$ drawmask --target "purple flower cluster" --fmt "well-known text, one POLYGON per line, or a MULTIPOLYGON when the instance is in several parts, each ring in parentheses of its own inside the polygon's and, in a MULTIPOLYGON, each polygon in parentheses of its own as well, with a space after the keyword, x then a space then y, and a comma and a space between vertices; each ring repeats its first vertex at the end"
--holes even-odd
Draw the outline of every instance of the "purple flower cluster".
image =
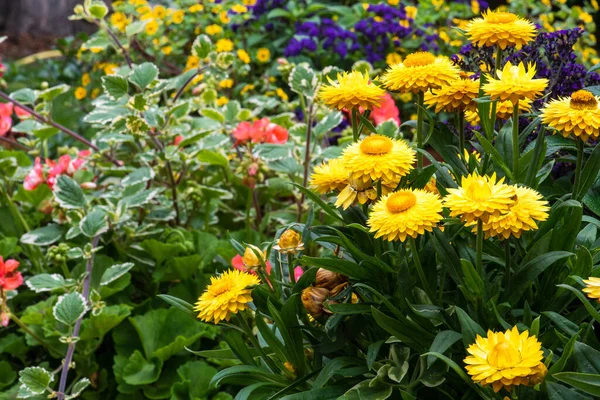
POLYGON ((314 22, 309 22, 297 23, 296 28, 296 35, 289 42, 284 52, 285 57, 295 56, 301 54, 304 49, 310 52, 316 51, 320 42, 323 49, 329 49, 338 54, 344 59, 349 53, 358 49, 357 38, 355 33, 344 29, 332 20, 325 18, 318 23, 314 22))
POLYGON ((277 8, 284 8, 286 1, 284 0, 256 0, 256 3, 252 6, 247 7, 251 10, 254 17, 257 18, 267 13, 271 10, 277 8))

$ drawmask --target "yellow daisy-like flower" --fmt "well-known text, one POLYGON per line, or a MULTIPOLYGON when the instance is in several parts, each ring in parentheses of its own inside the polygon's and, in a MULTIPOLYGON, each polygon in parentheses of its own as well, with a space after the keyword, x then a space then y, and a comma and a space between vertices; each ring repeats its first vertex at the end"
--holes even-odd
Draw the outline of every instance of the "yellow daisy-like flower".
POLYGON ((235 314, 248 308, 248 304, 252 301, 250 286, 254 286, 260 284, 259 278, 255 275, 237 270, 229 270, 217 277, 211 277, 211 282, 195 304, 194 311, 199 312, 198 317, 201 321, 218 323, 223 320, 229 321, 232 314, 235 314))
POLYGON ((482 14, 482 18, 475 18, 465 28, 466 34, 473 44, 480 46, 492 46, 499 45, 502 50, 509 46, 514 46, 518 49, 535 38, 536 34, 536 26, 529 21, 509 12, 488 10, 482 14))
MULTIPOLYGON (((362 205, 371 200, 372 201, 377 199, 377 187, 376 182, 371 181, 365 182, 350 177, 346 186, 338 195, 335 204, 336 207, 341 207, 345 210, 352 205, 357 203, 362 205)), ((400 180, 394 181, 382 181, 382 196, 390 193, 395 190, 400 180)))
POLYGON ((223 29, 220 25, 212 24, 210 25, 208 25, 205 29, 206 34, 210 35, 211 36, 217 35, 221 33, 222 33, 223 29))
POLYGON ((234 45, 232 41, 228 39, 220 39, 217 41, 215 46, 218 53, 223 52, 228 52, 233 50, 234 45))
POLYGON ((229 99, 225 96, 220 96, 216 101, 217 106, 221 106, 225 105, 229 103, 229 99))
POLYGON ((85 73, 82 75, 81 82, 82 86, 86 86, 90 84, 91 82, 91 78, 89 74, 90 73, 85 73))
POLYGON ((536 336, 529 336, 528 330, 520 334, 516 326, 505 332, 496 332, 488 331, 487 337, 476 336, 476 342, 466 350, 470 355, 463 360, 467 364, 465 368, 475 383, 479 383, 483 386, 492 385, 494 391, 498 392, 503 388, 510 392, 513 386, 525 385, 534 386, 544 380, 547 370, 543 362, 543 353, 541 345, 536 336))
POLYGON ((565 138, 571 135, 586 141, 589 137, 596 138, 600 135, 600 98, 585 90, 580 90, 573 93, 570 98, 555 99, 548 103, 542 110, 541 117, 544 124, 559 131, 565 138))
POLYGON ((385 91, 370 81, 368 74, 364 74, 358 71, 353 71, 349 73, 344 72, 337 75, 337 83, 328 77, 330 84, 323 86, 319 93, 319 97, 330 107, 334 107, 340 110, 345 109, 349 110, 358 106, 368 109, 379 107, 385 94, 385 91))
POLYGON ((259 62, 264 63, 268 62, 270 59, 270 50, 267 48, 259 48, 256 55, 259 62))
POLYGON ((166 10, 164 6, 160 5, 158 5, 153 8, 153 14, 155 18, 160 19, 164 18, 166 14, 166 10))
POLYGON ((219 82, 219 87, 222 88, 232 88, 234 83, 235 82, 231 79, 227 78, 222 80, 219 82))
POLYGON ((413 168, 413 164, 415 161, 415 151, 403 140, 392 139, 386 136, 374 134, 345 148, 342 155, 342 162, 353 178, 364 182, 384 180, 389 181, 399 181, 400 177, 407 175, 413 168))
POLYGON ((183 10, 177 10, 171 15, 171 19, 172 23, 177 24, 177 25, 182 23, 184 19, 185 15, 185 11, 183 10))
POLYGON ((198 68, 200 61, 199 57, 191 55, 189 56, 188 57, 186 62, 185 71, 187 71, 196 68, 198 68))
POLYGON ((488 82, 483 87, 485 94, 491 96, 492 100, 500 99, 502 101, 509 100, 514 104, 518 101, 524 99, 534 100, 542 94, 548 83, 548 80, 544 78, 538 79, 534 79, 536 72, 536 68, 535 64, 528 64, 527 69, 521 61, 518 66, 508 61, 502 70, 497 72, 498 80, 488 74, 488 82))
POLYGON ((387 89, 404 93, 409 92, 417 93, 435 89, 448 84, 459 77, 459 68, 453 65, 447 57, 437 57, 430 53, 426 52, 417 52, 407 56, 403 62, 391 66, 385 73, 380 80, 387 89))
POLYGON ((159 27, 158 23, 154 20, 150 20, 145 26, 145 33, 150 36, 152 36, 157 33, 159 27))
POLYGON ((582 281, 586 284, 586 287, 582 289, 583 292, 587 294, 588 297, 592 299, 596 299, 600 301, 600 278, 596 277, 590 277, 586 280, 582 281))
POLYGON ((391 241, 399 240, 404 242, 408 236, 415 238, 427 231, 431 232, 442 218, 442 202, 438 195, 421 189, 396 191, 384 197, 374 205, 367 222, 370 228, 370 232, 375 232, 375 238, 382 237, 386 240, 391 241))
POLYGON ((487 222, 490 216, 496 216, 501 214, 507 212, 514 201, 513 197, 515 193, 514 187, 503 183, 504 178, 497 181, 495 172, 492 176, 481 176, 475 172, 465 177, 462 177, 460 188, 448 188, 448 194, 444 199, 444 206, 450 209, 450 217, 458 217, 467 224, 471 224, 480 220, 487 222))
POLYGON ((479 91, 479 82, 466 77, 454 80, 438 89, 425 93, 424 103, 429 106, 435 106, 435 112, 437 113, 443 110, 449 112, 468 110, 475 111, 478 105, 472 100, 478 97, 479 91))
MULTIPOLYGON (((497 101, 496 106, 496 118, 498 119, 505 120, 511 118, 513 114, 513 103, 509 100, 505 101, 497 101)), ((480 119, 478 113, 475 111, 471 111, 467 110, 465 113, 465 118, 471 125, 475 126, 480 124, 480 119)), ((532 107, 532 101, 526 98, 519 101, 519 112, 530 112, 532 107)), ((490 108, 490 116, 491 114, 491 106, 490 108)))
POLYGON ((242 62, 246 64, 250 63, 251 60, 249 55, 245 50, 241 49, 240 49, 238 50, 237 51, 237 55, 238 57, 242 62))
POLYGON ((395 53, 390 53, 386 55, 386 64, 388 65, 392 65, 400 63, 402 60, 402 56, 401 58, 400 54, 393 52, 395 53))
POLYGON ((548 204, 536 190, 525 187, 514 186, 515 192, 514 201, 507 212, 503 214, 495 216, 491 216, 483 226, 486 237, 500 237, 507 239, 512 235, 518 239, 524 231, 536 230, 538 228, 536 221, 545 221, 548 217, 548 213, 549 209, 548 204))
POLYGON ((74 95, 77 100, 84 100, 87 95, 87 90, 83 87, 80 86, 75 90, 74 95))
POLYGON ((426 191, 435 194, 439 195, 440 194, 438 189, 437 186, 437 181, 435 175, 433 175, 425 186, 424 189, 426 191))
POLYGON ((277 88, 276 91, 277 96, 281 98, 284 101, 288 101, 289 99, 289 97, 285 91, 281 88, 277 88))
POLYGON ((314 171, 311 175, 311 179, 310 184, 313 189, 320 194, 325 194, 334 191, 342 191, 348 184, 349 173, 340 159, 332 159, 314 168, 314 171))

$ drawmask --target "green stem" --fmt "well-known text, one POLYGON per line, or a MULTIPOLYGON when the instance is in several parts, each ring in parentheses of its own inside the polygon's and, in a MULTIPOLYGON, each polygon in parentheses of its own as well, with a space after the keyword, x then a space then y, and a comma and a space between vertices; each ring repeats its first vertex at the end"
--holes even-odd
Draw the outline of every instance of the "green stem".
POLYGON ((461 157, 464 154, 465 146, 464 117, 464 111, 458 111, 456 116, 457 118, 457 125, 459 136, 459 153, 461 157))
POLYGON ((435 298, 427 280, 422 267, 420 260, 416 243, 415 239, 409 236, 409 244, 412 254, 413 262, 414 262, 417 273, 425 291, 429 297, 431 301, 435 301, 435 298))
MULTIPOLYGON (((423 131, 422 133, 423 124, 424 96, 424 92, 419 92, 417 96, 418 96, 417 105, 418 105, 417 114, 417 126, 416 131, 417 145, 418 149, 423 149, 423 131)), ((419 152, 417 155, 417 164, 418 168, 423 168, 423 154, 419 152)))
MULTIPOLYGON (((492 76, 496 77, 497 72, 500 70, 502 58, 502 50, 498 44, 496 48, 495 61, 495 65, 494 70, 492 76)), ((491 122, 491 131, 492 137, 494 131, 495 125, 497 106, 497 101, 494 101, 492 104, 490 120, 491 122)), ((489 137, 487 138, 491 140, 493 138, 489 137)))
MULTIPOLYGON (((268 356, 260 345, 253 333, 252 330, 245 319, 243 315, 238 315, 238 321, 240 321, 241 327, 245 332, 253 346, 260 352, 261 356, 274 373, 279 370, 274 363, 268 356)), ((259 318, 262 316, 258 316, 259 318)))
POLYGON ((576 139, 577 149, 577 158, 575 175, 575 179, 573 187, 572 197, 576 200, 578 199, 578 195, 581 177, 581 173, 583 164, 584 150, 584 143, 582 140, 576 139))
POLYGON ((377 196, 377 200, 381 199, 382 195, 382 184, 381 180, 378 180, 376 184, 377 196))
POLYGON ((354 142, 357 142, 359 139, 358 120, 358 111, 356 107, 352 108, 351 122, 354 142))
POLYGON ((518 183, 519 165, 520 148, 519 145, 519 123, 518 119, 519 109, 519 101, 517 101, 513 107, 512 135, 513 159, 513 179, 514 183, 518 183))
POLYGON ((294 270, 294 265, 293 260, 294 262, 294 256, 292 253, 288 253, 287 256, 288 270, 290 282, 291 282, 293 286, 296 282, 294 270))
POLYGON ((525 184, 533 189, 537 188, 538 184, 535 178, 538 171, 537 167, 539 164, 540 158, 545 156, 542 154, 544 145, 545 137, 545 130, 542 125, 539 130, 535 145, 533 157, 531 163, 532 168, 528 168, 525 184))
POLYGON ((482 260, 483 252, 483 241, 484 237, 483 230, 483 224, 482 220, 478 220, 477 224, 476 247, 476 267, 479 275, 483 278, 483 264, 482 260))
POLYGON ((511 262, 511 256, 510 243, 509 239, 504 240, 505 250, 505 268, 504 283, 504 287, 505 291, 508 286, 510 280, 511 262))
POLYGON ((69 270, 67 264, 66 260, 63 260, 60 265, 63 273, 66 279, 67 278, 71 278, 71 275, 69 270))
POLYGON ((62 354, 60 352, 35 333, 26 326, 12 311, 8 310, 11 320, 32 337, 47 349, 55 354, 62 354))

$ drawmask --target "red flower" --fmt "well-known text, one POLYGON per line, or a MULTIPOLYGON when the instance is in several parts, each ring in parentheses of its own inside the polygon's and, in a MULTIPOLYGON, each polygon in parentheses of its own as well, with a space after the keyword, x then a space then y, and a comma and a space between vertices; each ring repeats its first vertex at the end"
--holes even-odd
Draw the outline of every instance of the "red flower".
POLYGON ((397 107, 395 102, 389 93, 386 93, 381 103, 380 107, 372 109, 370 116, 374 121, 376 125, 380 124, 391 119, 395 121, 399 125, 400 123, 399 110, 397 107))
POLYGON ((58 162, 51 160, 46 160, 46 164, 49 168, 47 182, 48 185, 52 190, 54 186, 59 175, 66 174, 69 169, 71 162, 71 157, 68 155, 64 155, 59 158, 58 162))
POLYGON ((288 131, 284 128, 274 123, 271 123, 268 118, 263 118, 252 123, 248 122, 242 122, 233 130, 233 135, 236 140, 235 146, 246 143, 250 141, 253 143, 263 143, 282 144, 288 141, 288 131))
POLYGON ((0 117, 11 117, 13 112, 13 104, 11 103, 0 103, 0 117))
MULTIPOLYGON (((236 269, 241 271, 250 273, 256 275, 256 271, 252 269, 248 269, 245 265, 243 261, 243 257, 242 256, 238 254, 231 261, 231 265, 236 269)), ((265 264, 266 264, 266 269, 267 274, 270 274, 272 269, 270 262, 267 260, 265 264)))
POLYGON ((27 176, 25 177, 24 184, 24 189, 28 191, 34 190, 41 184, 45 182, 45 178, 44 178, 42 165, 39 157, 36 157, 34 166, 27 176))
POLYGON ((15 271, 19 266, 20 263, 14 260, 8 260, 4 261, 2 256, 0 256, 0 289, 7 290, 13 290, 18 288, 23 282, 23 278, 20 272, 15 271))
POLYGON ((18 118, 22 120, 28 118, 31 114, 27 111, 20 107, 16 106, 15 108, 14 106, 14 111, 18 118))
POLYGON ((12 126, 12 117, 0 116, 0 136, 5 136, 10 130, 12 126))
POLYGON ((294 268, 294 277, 297 282, 303 274, 304 271, 303 271, 302 267, 298 266, 294 268))
POLYGON ((46 160, 47 178, 44 177, 44 171, 39 159, 40 158, 36 158, 34 166, 25 179, 24 184, 24 188, 27 190, 33 190, 42 183, 47 183, 51 190, 54 186, 59 175, 65 174, 71 177, 78 170, 84 167, 87 162, 86 158, 91 154, 91 150, 84 150, 79 152, 76 158, 72 159, 70 155, 64 155, 59 158, 58 162, 48 159, 46 160))
POLYGON ((175 146, 179 146, 180 143, 185 139, 184 136, 180 135, 179 135, 177 136, 176 136, 173 143, 175 146))

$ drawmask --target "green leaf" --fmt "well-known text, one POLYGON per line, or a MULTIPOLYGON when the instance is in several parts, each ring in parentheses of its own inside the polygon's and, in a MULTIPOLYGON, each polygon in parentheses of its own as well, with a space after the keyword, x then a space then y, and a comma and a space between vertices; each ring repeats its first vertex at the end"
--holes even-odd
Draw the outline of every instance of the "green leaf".
MULTIPOLYGON (((456 342, 463 337, 460 333, 454 331, 446 330, 438 333, 435 338, 429 350, 431 352, 438 353, 442 354, 456 342)), ((427 366, 430 367, 436 359, 431 355, 427 357, 427 366)))
POLYGON ((224 155, 219 152, 211 150, 200 150, 197 155, 198 161, 204 163, 211 165, 215 165, 223 167, 228 167, 229 161, 224 155))
POLYGON ((146 360, 140 351, 136 350, 129 358, 123 370, 123 378, 126 383, 132 385, 147 385, 157 381, 160 375, 162 369, 163 363, 159 358, 152 358, 150 361, 146 360))
POLYGON ((53 309, 53 314, 56 319, 57 320, 67 325, 71 325, 84 315, 87 310, 86 302, 83 296, 77 292, 73 292, 59 297, 56 304, 53 309))
POLYGON ((485 337, 485 332, 482 327, 478 324, 460 307, 456 307, 456 312, 461 326, 461 330, 463 339, 463 343, 466 348, 475 343, 476 335, 481 335, 479 336, 485 337))
POLYGON ((337 373, 341 370, 349 366, 362 365, 360 361, 351 357, 337 357, 328 362, 321 371, 312 385, 312 388, 316 389, 322 387, 337 373))
POLYGON ((289 83, 291 90, 299 94, 308 98, 313 98, 314 96, 318 81, 316 74, 307 64, 303 63, 297 65, 290 74, 289 79, 289 83))
POLYGON ((91 15, 97 19, 103 19, 108 13, 108 8, 104 3, 103 1, 93 1, 89 7, 87 9, 90 15, 91 15))
POLYGON ((84 194, 80 186, 71 178, 66 175, 60 175, 57 179, 54 188, 54 195, 61 207, 67 209, 81 209, 87 207, 87 202, 84 194))
POLYGON ((564 382, 586 393, 596 396, 600 396, 600 380, 597 374, 589 374, 570 372, 563 372, 559 373, 553 374, 553 377, 562 382, 564 382))
POLYGON ((201 110, 202 115, 203 115, 213 120, 223 123, 225 122, 225 116, 219 111, 215 109, 211 108, 205 108, 201 110))
POLYGON ((554 374, 562 371, 564 368, 573 351, 575 342, 579 336, 579 331, 577 334, 573 335, 564 347, 562 355, 560 359, 549 369, 549 373, 553 375, 554 374))
POLYGON ((128 208, 134 208, 139 207, 149 202, 153 199, 158 195, 159 191, 158 189, 149 189, 147 190, 142 190, 138 192, 128 196, 122 198, 119 203, 124 205, 128 208))
POLYGON ((493 400, 494 398, 486 393, 475 384, 473 382, 471 378, 466 374, 462 368, 457 365, 454 361, 441 354, 434 352, 429 352, 422 355, 422 357, 427 356, 433 356, 445 362, 472 390, 479 394, 480 397, 487 400, 493 400))
POLYGON ((600 374, 600 351, 593 348, 584 343, 580 342, 575 342, 574 347, 574 354, 577 366, 579 372, 587 373, 600 374))
POLYGON ((82 378, 73 385, 70 393, 72 397, 73 398, 78 397, 91 383, 91 381, 87 378, 82 378))
POLYGON ((138 87, 143 90, 158 77, 158 68, 152 63, 147 62, 133 67, 133 71, 129 77, 129 81, 134 84, 138 87))
POLYGON ((86 216, 82 219, 79 226, 82 233, 87 237, 92 238, 108 231, 108 226, 107 219, 105 211, 99 208, 95 208, 86 216))
POLYGON ((315 203, 326 213, 336 219, 343 222, 343 218, 329 205, 326 203, 318 196, 315 193, 299 184, 291 183, 315 203))
POLYGON ((63 84, 59 84, 61 85, 54 86, 44 90, 38 93, 38 97, 47 102, 50 102, 60 95, 68 92, 70 88, 69 85, 63 84))
MULTIPOLYGON (((191 361, 180 366, 177 370, 177 374, 183 382, 174 384, 171 391, 173 400, 180 399, 207 399, 209 394, 213 391, 214 387, 209 384, 211 380, 218 371, 204 361, 200 360, 198 361, 191 361)), ((212 396, 211 400, 217 400, 217 396, 212 396)))
POLYGON ((163 262, 168 259, 175 257, 183 253, 187 252, 187 249, 183 243, 166 243, 159 241, 155 239, 149 239, 140 243, 140 246, 149 253, 152 258, 159 264, 163 262))
POLYGON ((136 21, 127 25, 125 29, 125 33, 128 38, 140 33, 143 31, 146 24, 146 21, 136 21))
POLYGON ((194 310, 194 306, 186 301, 176 297, 163 294, 161 294, 156 297, 158 297, 169 304, 185 313, 187 315, 194 319, 196 319, 197 314, 194 310))
POLYGON ((24 385, 31 393, 36 394, 41 394, 45 392, 49 385, 54 379, 54 377, 51 372, 43 368, 39 367, 29 367, 19 372, 19 379, 20 383, 24 385))
POLYGON ((69 285, 61 275, 57 274, 48 274, 44 273, 44 274, 35 275, 27 280, 26 283, 29 288, 37 293, 48 291, 50 291, 61 288, 65 288, 69 285))
POLYGON ((114 265, 107 269, 103 274, 101 278, 100 285, 106 285, 114 281, 122 276, 127 273, 130 269, 134 267, 134 264, 130 262, 126 263, 114 265))
POLYGON ((554 382, 546 382, 548 397, 549 400, 592 400, 591 398, 580 394, 577 392, 564 386, 554 382))
POLYGON ((320 137, 326 133, 330 131, 339 125, 343 121, 343 116, 341 112, 337 111, 328 114, 319 121, 313 128, 313 132, 316 137, 320 137))
POLYGON ((129 87, 127 79, 121 76, 117 75, 107 75, 102 78, 102 85, 106 94, 111 100, 116 101, 123 97, 128 95, 128 91, 129 87))
POLYGON ((192 54, 201 59, 206 58, 210 52, 212 48, 212 42, 210 38, 206 35, 202 34, 202 35, 197 36, 192 45, 192 54))
POLYGON ((122 304, 103 307, 102 313, 96 315, 92 314, 83 320, 80 336, 81 340, 89 340, 97 338, 102 338, 109 332, 129 316, 131 312, 131 307, 123 304, 122 304))
POLYGON ((557 287, 563 288, 568 290, 574 293, 582 302, 584 306, 589 313, 594 319, 600 323, 600 315, 596 309, 589 301, 585 295, 580 290, 573 287, 569 285, 563 284, 558 284, 557 287))
POLYGON ((146 99, 143 94, 137 94, 130 98, 127 104, 128 106, 129 107, 137 111, 142 112, 147 111, 149 107, 146 99))
POLYGON ((139 183, 144 183, 153 179, 155 175, 154 170, 148 167, 143 167, 135 170, 128 175, 120 182, 123 187, 127 187, 135 185, 139 183))
POLYGON ((586 162, 581 172, 581 178, 579 187, 578 192, 577 199, 581 199, 585 195, 586 195, 596 180, 598 176, 598 172, 600 171, 600 146, 596 145, 592 153, 586 162))
POLYGON ((15 100, 26 105, 32 105, 36 103, 37 97, 37 92, 33 90, 28 88, 24 88, 11 93, 10 97, 15 100))
POLYGON ((6 361, 0 361, 0 390, 6 387, 11 385, 17 378, 17 374, 12 368, 10 363, 6 361))
POLYGON ((39 246, 47 246, 52 244, 58 241, 62 237, 63 233, 63 229, 60 225, 54 224, 49 224, 47 226, 33 230, 23 235, 20 240, 24 244, 39 246))

